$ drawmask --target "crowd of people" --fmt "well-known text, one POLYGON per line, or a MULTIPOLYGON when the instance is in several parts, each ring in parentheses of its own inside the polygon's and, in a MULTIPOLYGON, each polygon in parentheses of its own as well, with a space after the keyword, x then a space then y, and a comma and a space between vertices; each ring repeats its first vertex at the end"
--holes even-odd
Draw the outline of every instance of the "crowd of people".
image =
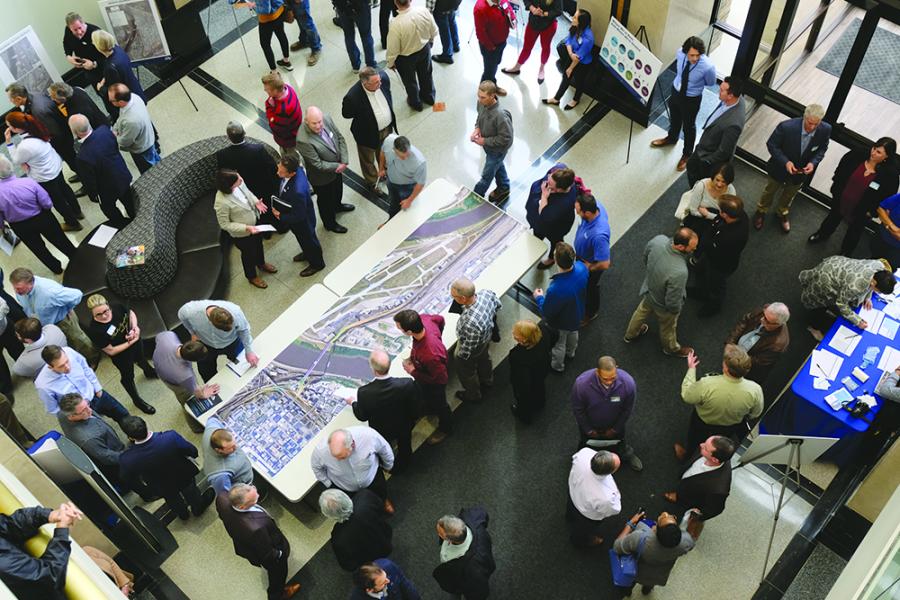
MULTIPOLYGON (((826 155, 831 130, 820 105, 808 105, 803 116, 779 123, 768 140, 767 184, 752 218, 746 213, 731 162, 746 119, 741 80, 727 76, 718 87, 719 104, 706 119, 698 140, 695 124, 703 90, 716 84, 716 71, 700 38, 689 37, 676 52, 676 71, 669 97, 670 130, 651 147, 685 144, 675 170, 686 171, 689 187, 676 211, 677 229, 647 241, 642 260, 645 270, 637 307, 623 330, 623 342, 636 344, 656 320, 662 353, 687 361, 680 398, 694 409, 673 454, 681 466, 678 486, 662 495, 673 507, 652 520, 639 510, 611 542, 616 553, 639 556, 637 578, 643 593, 665 584, 676 560, 695 546, 705 523, 722 512, 731 487, 731 458, 765 405, 762 385, 789 344, 789 307, 777 300, 756 308, 737 321, 722 350, 721 373, 697 378, 698 357, 679 337, 677 324, 687 298, 700 300, 699 316, 716 315, 726 302, 726 281, 740 269, 741 252, 774 205, 783 233, 790 233, 790 205, 826 155)), ((135 408, 151 416, 157 409, 141 395, 133 367, 165 383, 180 404, 217 394, 218 356, 259 365, 249 322, 240 306, 224 300, 199 299, 185 303, 177 314, 190 339, 168 331, 156 335, 150 355, 134 310, 96 294, 88 296, 19 266, 8 274, 14 295, 0 295, 0 343, 14 361, 12 373, 33 384, 47 412, 111 481, 147 500, 159 497, 183 520, 214 506, 239 556, 268 571, 270 599, 291 597, 300 585, 287 582, 290 543, 259 501, 252 466, 234 434, 215 416, 202 426, 186 415, 188 428, 200 435, 200 449, 175 431, 154 431, 101 386, 95 372, 103 355, 110 357, 135 408), (73 311, 84 300, 91 322, 82 325, 73 311), (206 486, 197 487, 195 459, 201 455, 206 486)), ((458 313, 455 348, 443 345, 444 317, 405 309, 393 315, 394 325, 412 343, 403 378, 389 376, 392 356, 377 348, 368 356, 373 379, 345 399, 362 425, 333 431, 311 451, 312 472, 323 487, 318 507, 334 523, 330 543, 340 568, 353 573, 354 598, 420 598, 414 584, 391 559, 393 504, 385 474, 401 474, 413 461, 412 430, 422 415, 437 417, 437 427, 425 443, 438 445, 454 432, 447 392, 450 360, 460 381, 456 401, 481 404, 495 384, 490 346, 500 340, 498 295, 459 277, 446 293, 449 310, 458 313)), ((78 198, 86 195, 116 228, 136 216, 125 152, 142 174, 161 161, 158 134, 147 109, 147 97, 115 37, 71 13, 66 16, 65 50, 106 109, 101 112, 83 89, 59 81, 45 91, 10 84, 6 139, 12 161, 0 157, 0 215, 41 263, 57 275, 64 269, 44 240, 71 258, 77 251, 64 232, 79 230, 84 217, 78 198)), ((215 220, 240 253, 245 278, 256 288, 268 287, 261 274, 279 271, 265 259, 263 240, 273 230, 296 237, 303 278, 324 270, 326 249, 316 235, 316 215, 331 234, 348 232, 336 217, 355 208, 343 201, 344 175, 351 161, 346 139, 327 110, 302 104, 298 93, 278 72, 291 70, 290 52, 309 47, 308 66, 317 64, 322 46, 307 0, 259 0, 234 4, 254 9, 269 70, 262 78, 266 113, 278 159, 233 121, 225 129, 230 145, 217 153, 215 220), (289 46, 284 23, 298 23, 299 40, 289 46), (273 34, 282 48, 277 61, 270 47, 273 34)), ((514 416, 525 424, 538 419, 547 397, 546 377, 567 370, 579 348, 579 333, 601 313, 601 276, 612 267, 610 217, 605 207, 573 170, 560 162, 531 184, 523 205, 534 236, 550 243, 538 270, 555 269, 546 288, 533 290, 541 320, 516 321, 509 360, 514 416)), ((868 149, 847 152, 834 174, 832 210, 808 243, 823 242, 844 220, 849 225, 840 252, 799 275, 802 304, 817 339, 838 314, 863 330, 868 325, 852 309, 871 305, 872 293, 892 294, 900 250, 900 207, 896 142, 885 136, 868 149), (850 258, 871 216, 881 218, 871 260, 850 258)), ((637 473, 644 465, 626 436, 639 383, 606 354, 577 377, 569 395, 579 448, 572 457, 565 514, 574 546, 601 546, 619 526, 623 500, 613 477, 623 463, 637 473)), ((427 156, 398 131, 389 77, 375 62, 369 3, 347 0, 334 3, 352 69, 360 77, 343 98, 341 110, 356 143, 360 170, 372 199, 388 200, 388 219, 411 207, 428 182, 427 156), (355 43, 357 29, 363 42, 363 57, 355 43)), ((413 111, 437 103, 432 62, 449 65, 460 50, 456 22, 459 2, 438 0, 423 7, 396 0, 380 3, 380 32, 388 68, 398 71, 413 111), (433 41, 439 35, 443 52, 431 56, 433 41)), ((477 0, 473 12, 483 65, 471 142, 484 148, 484 167, 473 191, 497 204, 508 200, 511 184, 503 162, 515 139, 512 114, 501 107, 496 74, 516 14, 506 1, 477 0)), ((434 526, 441 543, 433 576, 443 590, 470 599, 486 598, 495 564, 485 507, 471 506, 439 518, 434 526)), ((567 110, 578 105, 595 58, 590 12, 577 10, 564 43, 567 57, 558 91, 543 103, 558 106, 569 86, 576 90, 567 110)), ((82 515, 70 504, 55 510, 32 508, 8 518, 3 531, 30 531, 46 521, 57 525, 53 541, 40 559, 56 582, 68 547, 68 527, 82 515)), ((538 81, 543 82, 560 6, 548 0, 528 0, 524 47, 506 76, 518 76, 539 36, 542 48, 538 81)), ((34 442, 12 413, 13 380, 5 359, 0 359, 0 418, 24 446, 34 442)), ((897 400, 899 370, 880 383, 879 395, 897 400)), ((4 582, 28 578, 24 567, 0 562, 4 582)), ((16 546, 5 533, 0 544, 16 546)))

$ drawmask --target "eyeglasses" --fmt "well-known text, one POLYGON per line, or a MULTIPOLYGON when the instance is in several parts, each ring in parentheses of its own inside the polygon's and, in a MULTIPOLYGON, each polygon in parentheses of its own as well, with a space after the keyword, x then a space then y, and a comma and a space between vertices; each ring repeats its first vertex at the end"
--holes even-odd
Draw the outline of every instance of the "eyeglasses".
POLYGON ((98 311, 94 313, 94 316, 100 316, 105 315, 111 313, 111 310, 108 306, 102 310, 98 311))

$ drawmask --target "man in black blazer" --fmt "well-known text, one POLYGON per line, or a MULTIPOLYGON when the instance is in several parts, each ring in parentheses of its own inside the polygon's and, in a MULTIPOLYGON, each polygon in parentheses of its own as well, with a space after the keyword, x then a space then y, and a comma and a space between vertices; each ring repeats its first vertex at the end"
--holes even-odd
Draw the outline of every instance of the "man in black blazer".
POLYGON ((492 540, 487 530, 489 517, 484 507, 476 506, 462 509, 457 517, 446 515, 439 519, 436 526, 438 535, 441 540, 440 563, 433 571, 433 576, 443 590, 449 593, 460 595, 467 600, 483 600, 489 597, 489 578, 496 568, 492 552, 492 540), (464 553, 460 551, 467 544, 467 548, 464 553))
POLYGON ((680 513, 692 510, 691 521, 687 527, 696 540, 704 523, 723 512, 726 500, 730 492, 732 473, 730 461, 736 449, 736 444, 727 436, 711 436, 701 443, 687 462, 676 491, 663 494, 666 500, 676 504, 680 513))
POLYGON ((763 227, 766 214, 775 200, 776 195, 780 195, 776 209, 784 233, 790 232, 789 212, 792 201, 805 182, 809 180, 826 153, 832 128, 830 124, 821 122, 826 110, 818 104, 810 104, 805 110, 802 118, 789 119, 779 123, 766 142, 770 155, 766 168, 768 176, 767 184, 758 203, 757 210, 753 218, 754 229, 759 230, 763 227))
POLYGON ((278 193, 278 177, 276 173, 276 163, 263 144, 247 141, 244 128, 239 122, 231 121, 226 128, 226 134, 232 145, 216 152, 216 157, 218 169, 227 169, 237 171, 253 194, 268 204, 272 196, 278 193))
POLYGON ((134 218, 136 210, 130 187, 132 177, 119 150, 116 137, 107 125, 100 125, 97 129, 93 129, 87 116, 73 113, 67 120, 72 133, 81 144, 77 157, 77 171, 90 198, 99 200, 101 210, 111 226, 119 228, 127 224, 128 220, 122 214, 116 204, 119 200, 124 207, 129 218, 134 218))
POLYGON ((726 77, 720 85, 719 96, 720 102, 703 124, 703 132, 686 164, 689 186, 692 188, 696 181, 710 176, 717 165, 728 162, 732 159, 746 120, 746 109, 744 101, 741 97, 743 84, 738 78, 726 77))
POLYGON ((209 487, 202 495, 196 485, 195 477, 199 470, 193 461, 198 455, 198 449, 175 431, 151 432, 142 418, 133 415, 120 419, 120 426, 132 444, 123 451, 119 458, 120 478, 145 499, 161 496, 183 521, 189 519, 188 504, 194 516, 200 516, 214 499, 214 491, 209 487))
POLYGON ((270 515, 258 505, 259 495, 254 485, 237 483, 229 491, 220 493, 216 499, 217 512, 234 544, 235 553, 255 566, 262 567, 267 571, 269 583, 266 596, 270 600, 283 600, 291 597, 301 588, 299 583, 285 584, 288 572, 288 558, 290 554, 290 544, 270 515))
POLYGON ((375 493, 367 489, 362 489, 356 492, 352 499, 344 492, 335 488, 329 488, 319 496, 319 505, 323 515, 337 521, 331 532, 331 544, 338 562, 342 569, 352 572, 365 563, 388 556, 392 550, 392 527, 388 524, 383 508, 383 502, 375 493))
POLYGON ((295 236, 302 252, 293 258, 294 262, 309 262, 308 266, 300 273, 300 277, 309 277, 325 268, 322 249, 316 234, 316 224, 315 209, 312 203, 309 183, 303 170, 299 166, 299 160, 293 155, 289 154, 280 158, 277 169, 277 174, 281 179, 277 200, 272 200, 272 212, 280 226, 288 228, 295 236))
POLYGON ((71 86, 64 82, 54 82, 48 89, 49 96, 56 106, 57 117, 68 132, 66 125, 68 116, 76 114, 83 114, 88 118, 92 127, 96 129, 102 125, 110 126, 109 119, 97 106, 83 89, 71 86))
POLYGON ((343 98, 342 111, 343 118, 352 119, 351 132, 356 142, 361 170, 368 186, 373 193, 382 198, 386 195, 377 187, 378 175, 378 156, 385 138, 392 133, 397 133, 396 120, 392 104, 392 97, 390 87, 390 78, 386 72, 372 67, 364 67, 359 73, 359 81, 353 85, 343 98))
POLYGON ((420 391, 415 381, 407 377, 398 378, 389 376, 390 358, 384 350, 374 350, 369 357, 369 363, 375 378, 372 382, 362 386, 356 391, 356 399, 346 398, 347 403, 351 405, 355 417, 361 421, 368 421, 369 426, 376 430, 389 442, 396 440, 397 446, 396 459, 391 474, 399 473, 407 467, 412 457, 411 432, 419 415, 420 391))

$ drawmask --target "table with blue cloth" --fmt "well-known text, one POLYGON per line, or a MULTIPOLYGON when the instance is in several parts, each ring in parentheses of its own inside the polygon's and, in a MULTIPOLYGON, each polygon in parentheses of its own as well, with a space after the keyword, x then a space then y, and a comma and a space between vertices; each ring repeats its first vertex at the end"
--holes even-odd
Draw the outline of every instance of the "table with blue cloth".
MULTIPOLYGON (((897 347, 899 334, 893 340, 868 330, 859 329, 840 316, 815 349, 827 350, 843 359, 838 373, 827 390, 815 389, 813 385, 814 378, 810 371, 813 355, 808 358, 795 376, 791 384, 760 422, 760 433, 773 434, 840 438, 821 458, 842 465, 850 459, 885 401, 873 392, 884 374, 877 366, 886 347, 897 347), (877 404, 862 418, 855 417, 846 409, 833 410, 826 401, 825 397, 844 387, 841 381, 848 376, 859 386, 853 390, 848 390, 853 398, 868 394, 876 398, 877 404), (828 345, 842 325, 862 337, 849 357, 828 345), (869 377, 864 384, 850 374, 856 366, 862 369, 863 355, 870 346, 878 347, 879 352, 875 362, 863 370, 869 377)), ((878 296, 873 294, 873 308, 883 309, 887 304, 878 296)), ((900 302, 900 298, 895 298, 893 302, 900 302)))

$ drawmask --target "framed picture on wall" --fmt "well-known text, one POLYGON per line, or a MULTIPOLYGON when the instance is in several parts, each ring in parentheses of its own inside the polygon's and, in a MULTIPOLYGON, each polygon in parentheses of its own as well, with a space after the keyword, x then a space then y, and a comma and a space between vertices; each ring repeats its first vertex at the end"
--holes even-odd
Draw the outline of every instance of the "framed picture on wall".
POLYGON ((8 39, 0 43, 0 79, 5 87, 13 82, 22 84, 31 92, 44 92, 53 82, 62 81, 61 76, 50 60, 46 51, 31 26, 27 26, 8 39))
POLYGON ((119 46, 128 54, 133 64, 168 58, 171 54, 165 37, 156 5, 153 0, 99 0, 98 4, 107 28, 115 37, 119 46))

